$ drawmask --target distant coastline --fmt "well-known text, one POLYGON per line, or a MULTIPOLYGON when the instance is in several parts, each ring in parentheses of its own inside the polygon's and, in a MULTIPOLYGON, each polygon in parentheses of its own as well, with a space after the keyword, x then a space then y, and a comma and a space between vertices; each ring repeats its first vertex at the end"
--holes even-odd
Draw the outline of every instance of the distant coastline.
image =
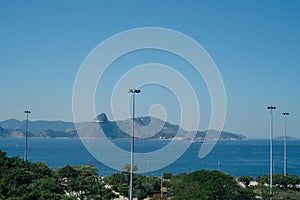
MULTIPOLYGON (((135 122, 140 126, 147 126, 152 119, 157 124, 164 123, 164 127, 159 130, 157 134, 149 137, 141 137, 142 133, 137 131, 140 136, 135 139, 142 140, 174 140, 183 141, 202 142, 205 140, 214 140, 218 139, 223 140, 248 140, 249 138, 241 134, 237 134, 225 131, 220 132, 212 130, 210 131, 211 135, 207 135, 208 130, 194 132, 194 133, 189 132, 182 129, 178 126, 167 122, 163 122, 159 119, 150 117, 135 118, 135 122)), ((28 126, 28 137, 47 138, 79 138, 75 124, 71 122, 55 121, 40 121, 29 121, 28 126)), ((130 133, 130 130, 126 131, 122 130, 117 125, 121 123, 126 125, 132 123, 130 119, 126 120, 117 122, 105 120, 105 123, 93 122, 85 122, 79 125, 85 128, 86 135, 80 135, 80 138, 91 139, 103 139, 108 138, 113 140, 116 139, 129 139, 130 135, 125 132, 130 133), (96 135, 97 131, 95 126, 100 126, 106 136, 101 136, 96 135)), ((14 119, 8 119, 10 120, 0 121, 0 137, 15 138, 19 138, 24 137, 25 133, 26 121, 21 121, 14 119)), ((151 126, 149 132, 155 132, 156 130, 151 129, 151 126)))
MULTIPOLYGON (((85 135, 80 135, 80 138, 91 139, 104 139, 108 138, 112 140, 129 139, 130 137, 131 128, 132 119, 128 119, 121 121, 109 121, 104 113, 98 115, 93 122, 82 122, 75 125, 73 122, 55 121, 45 121, 41 120, 28 122, 28 137, 49 138, 79 138, 76 126, 84 127, 85 135), (96 130, 100 127, 105 135, 99 136, 96 130), (119 127, 120 123, 124 128, 120 129, 119 127)), ((143 127, 147 128, 146 131, 143 129, 134 131, 137 133, 136 139, 145 140, 174 140, 183 141, 202 142, 208 140, 248 140, 253 139, 243 135, 234 133, 227 131, 221 131, 210 130, 208 135, 206 130, 193 132, 186 131, 177 125, 165 122, 157 118, 146 116, 148 117, 140 117, 135 119, 136 128, 143 127), (156 134, 150 136, 144 133, 148 131, 156 134), (160 130, 156 130, 157 127, 161 126, 160 130), (151 122, 152 126, 147 126, 151 122), (161 127, 162 123, 164 127, 161 127)), ((25 133, 26 121, 22 121, 14 119, 7 119, 9 120, 0 121, 0 138, 19 138, 24 137, 25 133)), ((283 139, 283 136, 273 138, 278 140, 283 139)), ((294 137, 287 137, 287 139, 298 139, 294 137)))

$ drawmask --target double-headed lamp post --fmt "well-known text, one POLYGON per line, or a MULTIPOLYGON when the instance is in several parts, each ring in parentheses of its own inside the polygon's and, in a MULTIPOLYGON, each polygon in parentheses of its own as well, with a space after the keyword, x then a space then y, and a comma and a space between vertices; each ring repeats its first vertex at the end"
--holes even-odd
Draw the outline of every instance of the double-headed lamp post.
POLYGON ((134 154, 134 128, 135 110, 135 94, 141 92, 141 90, 133 88, 134 89, 129 89, 129 93, 132 93, 132 116, 133 114, 132 121, 132 129, 131 146, 131 151, 130 168, 130 177, 129 194, 129 200, 132 200, 133 198, 133 172, 134 154))
POLYGON ((286 149, 286 117, 290 114, 287 112, 283 112, 285 113, 282 113, 284 117, 284 176, 286 176, 287 172, 287 164, 286 149))
POLYGON ((24 112, 26 115, 27 116, 26 121, 25 137, 25 144, 24 157, 24 161, 27 161, 27 155, 28 141, 28 132, 27 134, 28 126, 28 115, 32 112, 28 110, 25 110, 24 112))
MULTIPOLYGON (((273 139, 273 117, 272 110, 274 110, 277 108, 274 106, 270 106, 266 107, 270 110, 270 195, 272 195, 272 182, 273 166, 273 154, 272 149, 273 143, 272 145, 273 139)), ((270 199, 272 198, 271 196, 270 199)))

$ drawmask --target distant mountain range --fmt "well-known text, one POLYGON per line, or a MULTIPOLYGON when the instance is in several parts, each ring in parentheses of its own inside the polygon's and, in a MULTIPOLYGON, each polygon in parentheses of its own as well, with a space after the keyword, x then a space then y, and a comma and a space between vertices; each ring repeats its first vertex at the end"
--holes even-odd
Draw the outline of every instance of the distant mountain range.
MULTIPOLYGON (((177 125, 172 124, 168 122, 165 122, 157 118, 146 116, 148 117, 141 117, 135 118, 135 136, 140 139, 174 139, 181 140, 193 138, 194 141, 203 141, 208 131, 197 131, 194 135, 190 132, 184 130, 177 125)), ((81 137, 94 138, 102 138, 97 133, 96 129, 102 130, 102 131, 109 139, 124 139, 132 137, 126 133, 131 133, 132 119, 128 119, 119 121, 109 121, 106 115, 103 113, 96 117, 94 122, 82 122, 75 125, 79 127, 84 127, 84 136, 80 135, 81 137)), ((28 136, 31 137, 60 138, 74 138, 79 136, 73 122, 55 121, 28 121, 28 136)), ((0 121, 0 137, 24 137, 24 134, 26 126, 26 121, 21 121, 14 119, 8 119, 10 120, 0 121)), ((235 134, 230 132, 222 131, 219 139, 226 140, 244 140, 248 138, 240 134, 235 134)), ((211 139, 209 140, 217 139, 217 131, 212 131, 211 129, 210 133, 206 139, 211 139)))
MULTIPOLYGON (((290 136, 286 136, 286 140, 295 140, 298 138, 290 136)), ((273 138, 276 140, 284 140, 284 136, 279 136, 277 137, 273 138)))

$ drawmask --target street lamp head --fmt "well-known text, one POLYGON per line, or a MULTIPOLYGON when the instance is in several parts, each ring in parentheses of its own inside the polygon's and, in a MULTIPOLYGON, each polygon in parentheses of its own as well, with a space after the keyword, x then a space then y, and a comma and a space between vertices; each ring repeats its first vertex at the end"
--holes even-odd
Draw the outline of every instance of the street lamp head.
POLYGON ((134 89, 136 88, 132 89, 128 89, 130 90, 127 92, 132 93, 140 93, 142 91, 139 89, 134 89))
POLYGON ((27 114, 31 113, 31 111, 27 110, 23 112, 27 114))
POLYGON ((283 112, 285 113, 281 113, 286 116, 286 115, 290 115, 289 114, 288 112, 283 112))
POLYGON ((267 109, 272 109, 270 110, 275 109, 276 109, 276 106, 268 106, 267 109))

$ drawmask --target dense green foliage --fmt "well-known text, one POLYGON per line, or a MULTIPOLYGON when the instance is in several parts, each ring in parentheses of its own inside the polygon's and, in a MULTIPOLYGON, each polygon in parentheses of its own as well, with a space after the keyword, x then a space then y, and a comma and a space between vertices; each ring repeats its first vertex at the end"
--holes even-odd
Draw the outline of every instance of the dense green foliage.
MULTIPOLYGON (((272 177, 273 186, 274 185, 280 187, 278 188, 289 189, 296 189, 296 185, 300 183, 300 178, 294 175, 287 175, 285 176, 281 174, 274 174, 272 177)), ((269 175, 266 175, 262 176, 258 176, 256 179, 257 182, 262 185, 265 184, 269 184, 269 175)))
MULTIPOLYGON (((101 179, 97 173, 94 165, 78 166, 74 167, 69 165, 54 170, 49 168, 43 163, 39 162, 35 163, 26 162, 16 157, 8 158, 4 152, 0 151, 0 199, 17 200, 73 200, 82 199, 109 200, 117 197, 116 193, 126 197, 128 194, 129 172, 115 173, 101 179)), ((201 200, 212 199, 217 200, 254 199, 258 197, 262 199, 270 199, 269 175, 260 176, 256 178, 258 185, 251 188, 249 184, 253 177, 246 176, 242 176, 237 180, 233 177, 218 171, 199 170, 189 174, 183 173, 176 175, 169 173, 164 173, 161 179, 158 177, 133 174, 133 196, 140 200, 150 196, 154 200, 166 199, 181 200, 201 200), (244 188, 239 185, 238 181, 247 186, 244 188), (163 197, 160 196, 162 191, 163 197)), ((300 199, 299 185, 300 181, 299 177, 292 175, 284 176, 276 173, 273 177, 273 185, 272 196, 274 200, 293 199, 300 199)), ((128 169, 127 165, 124 169, 128 169)))
POLYGON ((180 174, 172 177, 171 182, 172 187, 174 191, 175 195, 173 199, 176 200, 182 199, 197 200, 216 199, 216 200, 220 199, 224 200, 228 199, 232 200, 237 199, 237 200, 244 199, 244 200, 249 199, 255 199, 254 193, 249 189, 240 187, 234 177, 223 173, 219 171, 210 171, 202 170, 200 171, 196 171, 192 173, 188 174, 180 174))
POLYGON ((238 178, 238 181, 242 183, 247 187, 249 187, 250 182, 254 179, 253 178, 249 176, 242 176, 238 178))
MULTIPOLYGON (((155 194, 159 194, 160 192, 161 187, 160 183, 161 183, 160 179, 158 177, 150 176, 143 176, 138 174, 134 174, 133 177, 133 196, 139 198, 137 199, 142 199, 155 194)), ((120 193, 120 195, 124 196, 128 196, 129 187, 128 182, 129 184, 129 173, 125 172, 120 172, 122 173, 118 173, 112 174, 106 177, 105 180, 106 183, 112 186, 112 189, 120 193)))
POLYGON ((73 167, 66 165, 65 167, 54 170, 50 169, 43 163, 34 163, 26 162, 16 157, 10 158, 6 156, 6 153, 0 151, 0 199, 5 199, 16 200, 20 199, 25 200, 46 200, 53 199, 74 200, 78 198, 83 199, 110 199, 115 196, 110 189, 105 188, 103 182, 96 173, 95 169, 92 165, 77 167, 73 167))
MULTIPOLYGON (((299 188, 296 186, 300 184, 300 178, 294 175, 288 175, 284 176, 283 174, 274 174, 272 177, 272 181, 273 185, 272 194, 273 199, 277 200, 285 199, 283 200, 292 199, 300 199, 300 195, 299 188)), ((259 183, 260 187, 258 187, 256 193, 258 193, 262 198, 263 199, 269 199, 270 195, 270 191, 269 184, 270 179, 269 175, 263 175, 265 176, 260 176, 256 177, 256 181, 259 183)))
MULTIPOLYGON (((164 173, 162 183, 163 199, 168 199, 171 195, 173 200, 184 200, 186 199, 191 200, 214 199, 220 199, 224 200, 229 199, 255 199, 255 194, 252 189, 240 187, 235 179, 235 178, 218 171, 208 171, 202 170, 187 174, 183 173, 178 175, 174 175, 170 173, 164 173)), ((150 177, 134 174, 134 197, 141 199, 151 196, 154 199, 161 199, 161 180, 157 177, 150 177)), ((116 173, 106 177, 105 182, 113 187, 111 188, 118 192, 123 196, 128 196, 128 185, 129 175, 126 171, 121 173, 116 173)))

